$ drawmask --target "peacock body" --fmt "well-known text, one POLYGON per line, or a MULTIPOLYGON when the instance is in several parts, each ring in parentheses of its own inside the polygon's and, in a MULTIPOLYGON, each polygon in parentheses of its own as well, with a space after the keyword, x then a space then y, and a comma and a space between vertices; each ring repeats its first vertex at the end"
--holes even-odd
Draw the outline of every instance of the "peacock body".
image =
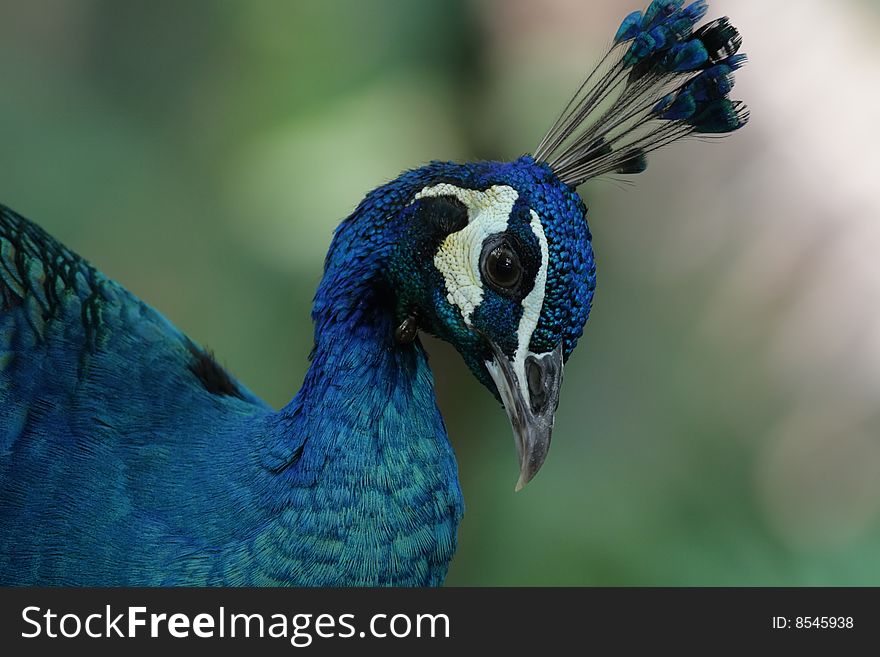
POLYGON ((726 98, 741 63, 739 36, 725 19, 694 29, 707 11, 704 1, 655 0, 646 11, 627 16, 607 57, 584 84, 534 154, 512 162, 434 163, 408 172, 368 194, 336 231, 313 306, 314 346, 303 386, 288 405, 276 412, 230 376, 207 353, 154 310, 10 208, 0 211, 0 584, 412 586, 441 585, 453 554, 463 506, 455 459, 435 398, 431 372, 417 334, 422 329, 454 344, 475 376, 503 403, 512 424, 521 466, 519 488, 533 478, 547 454, 564 363, 576 346, 590 312, 597 277, 585 207, 575 188, 584 180, 606 173, 637 173, 645 168, 647 152, 687 135, 729 133, 746 123, 745 109, 726 98))

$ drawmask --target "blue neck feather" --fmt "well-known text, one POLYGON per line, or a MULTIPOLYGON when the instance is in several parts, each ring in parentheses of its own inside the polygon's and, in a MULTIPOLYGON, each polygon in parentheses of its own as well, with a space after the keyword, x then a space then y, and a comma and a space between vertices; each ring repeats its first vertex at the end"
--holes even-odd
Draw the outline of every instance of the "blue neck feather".
POLYGON ((463 508, 455 460, 435 398, 431 373, 421 344, 398 345, 393 338, 394 309, 381 272, 398 228, 385 219, 393 214, 372 212, 372 204, 366 202, 337 231, 314 304, 315 345, 305 383, 294 399, 271 420, 271 455, 278 463, 288 501, 281 520, 297 537, 296 545, 272 563, 286 563, 285 570, 274 575, 306 584, 363 585, 386 583, 405 585, 436 585, 442 583, 455 548, 457 527, 463 508), (298 555, 320 555, 317 563, 299 559, 298 555), (304 442, 291 454, 290 437, 304 442))

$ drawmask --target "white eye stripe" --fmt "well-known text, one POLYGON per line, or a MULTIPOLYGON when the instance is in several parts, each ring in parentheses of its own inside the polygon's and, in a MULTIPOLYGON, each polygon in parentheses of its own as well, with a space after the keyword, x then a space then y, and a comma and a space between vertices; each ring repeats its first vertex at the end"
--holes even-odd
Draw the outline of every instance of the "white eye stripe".
MULTIPOLYGON (((531 291, 522 301, 523 313, 519 323, 517 334, 517 348, 513 360, 515 372, 525 372, 525 360, 530 353, 529 346, 533 334, 539 321, 544 300, 549 259, 549 247, 543 227, 537 214, 534 210, 530 210, 531 218, 530 226, 539 243, 541 254, 541 263, 531 291)), ((530 399, 526 376, 519 376, 519 383, 523 399, 530 399)))
POLYGON ((522 302, 523 314, 518 328, 519 342, 520 347, 528 347, 528 340, 523 346, 523 339, 527 337, 530 342, 531 336, 537 326, 544 300, 549 252, 547 240, 541 223, 537 214, 532 209, 530 226, 539 244, 541 255, 541 263, 535 278, 534 284, 532 289, 522 302))

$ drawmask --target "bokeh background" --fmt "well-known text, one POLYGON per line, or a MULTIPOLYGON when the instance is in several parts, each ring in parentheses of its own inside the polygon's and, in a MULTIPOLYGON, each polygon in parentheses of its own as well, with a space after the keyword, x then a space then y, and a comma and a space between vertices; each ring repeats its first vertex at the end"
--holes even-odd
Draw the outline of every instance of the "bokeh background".
MULTIPOLYGON (((568 365, 551 455, 537 480, 515 496, 516 455, 505 415, 446 346, 429 340, 441 404, 457 451, 467 506, 449 585, 880 585, 880 141, 877 137, 880 3, 863 0, 713 0, 711 17, 730 14, 743 33, 751 64, 739 74, 736 94, 753 107, 750 127, 721 143, 686 142, 654 156, 649 171, 629 184, 604 179, 584 185, 599 266, 599 286, 584 340, 568 365)), ((334 227, 372 187, 430 159, 510 159, 532 149, 591 63, 600 56, 622 17, 643 4, 638 0, 549 0, 191 1, 38 0, 0 3, 0 200, 41 224, 211 348, 238 377, 277 407, 287 403, 301 383, 311 342, 310 301, 334 227)))

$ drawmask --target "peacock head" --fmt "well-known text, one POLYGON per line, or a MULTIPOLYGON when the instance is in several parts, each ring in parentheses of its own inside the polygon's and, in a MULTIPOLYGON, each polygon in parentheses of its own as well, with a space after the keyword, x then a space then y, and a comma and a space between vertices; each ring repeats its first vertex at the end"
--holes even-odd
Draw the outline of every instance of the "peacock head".
POLYGON ((417 326, 449 342, 457 349, 474 375, 503 403, 513 427, 521 468, 518 489, 528 482, 539 469, 547 453, 561 385, 563 365, 577 344, 588 316, 595 285, 595 271, 585 207, 575 190, 561 181, 548 166, 526 156, 510 163, 488 162, 467 164, 437 163, 403 175, 413 196, 401 214, 406 229, 395 243, 388 272, 396 297, 397 337, 402 343, 414 338, 417 326))
POLYGON ((385 273, 394 291, 398 342, 410 342, 421 328, 449 342, 458 350, 473 373, 503 403, 512 425, 521 466, 517 491, 536 474, 547 456, 564 366, 581 336, 589 314, 597 277, 585 207, 575 188, 584 181, 603 174, 633 174, 645 171, 649 152, 689 135, 712 136, 733 132, 747 123, 746 107, 727 98, 733 84, 733 72, 745 63, 739 34, 725 17, 697 28, 708 7, 700 0, 684 7, 682 0, 654 0, 645 12, 633 12, 623 22, 610 52, 583 84, 533 154, 512 162, 434 163, 406 173, 366 198, 365 205, 382 217, 390 210, 398 218, 385 273))

